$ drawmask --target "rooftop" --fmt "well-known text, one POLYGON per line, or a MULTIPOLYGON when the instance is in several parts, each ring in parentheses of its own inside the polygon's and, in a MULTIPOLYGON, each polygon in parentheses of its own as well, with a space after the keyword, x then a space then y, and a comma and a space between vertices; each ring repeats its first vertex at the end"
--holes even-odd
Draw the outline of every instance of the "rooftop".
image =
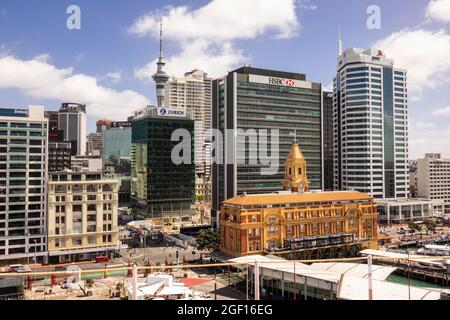
POLYGON ((244 66, 230 72, 231 73, 235 73, 233 72, 244 74, 251 74, 263 76, 273 77, 277 77, 291 79, 305 81, 306 79, 306 75, 301 73, 297 73, 266 69, 258 68, 248 66, 244 66))
POLYGON ((332 192, 324 192, 288 193, 284 192, 280 193, 264 194, 248 195, 244 194, 239 196, 234 197, 224 201, 224 205, 252 206, 253 205, 269 205, 280 204, 301 203, 322 202, 339 201, 372 200, 372 197, 366 194, 356 191, 334 191, 332 192))

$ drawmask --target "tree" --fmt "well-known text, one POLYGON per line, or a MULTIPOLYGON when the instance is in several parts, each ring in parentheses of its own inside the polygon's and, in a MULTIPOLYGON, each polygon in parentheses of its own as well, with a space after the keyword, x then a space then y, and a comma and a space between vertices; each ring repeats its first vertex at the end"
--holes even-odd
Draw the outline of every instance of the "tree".
POLYGON ((116 285, 116 296, 120 296, 121 294, 122 289, 123 290, 123 294, 125 297, 125 290, 124 290, 125 288, 123 283, 122 282, 118 282, 116 285))
POLYGON ((414 233, 417 229, 417 231, 421 231, 421 227, 420 225, 416 223, 411 221, 411 222, 408 223, 408 226, 411 231, 412 232, 414 233))
POLYGON ((86 281, 85 279, 84 289, 80 284, 80 289, 82 290, 84 295, 87 296, 92 296, 92 291, 90 290, 86 291, 86 286, 89 290, 90 289, 93 287, 94 283, 95 282, 91 279, 87 279, 86 281))
POLYGON ((206 199, 206 195, 202 194, 198 194, 200 195, 196 195, 196 198, 198 202, 203 203, 205 200, 206 199))
POLYGON ((426 219, 425 221, 424 219, 424 224, 426 225, 427 229, 431 231, 435 231, 435 230, 437 226, 435 221, 434 223, 434 221, 430 219, 426 219))
POLYGON ((199 250, 207 250, 211 253, 217 250, 218 250, 220 242, 220 234, 211 230, 207 230, 203 229, 205 230, 200 230, 200 231, 196 239, 197 245, 199 250))

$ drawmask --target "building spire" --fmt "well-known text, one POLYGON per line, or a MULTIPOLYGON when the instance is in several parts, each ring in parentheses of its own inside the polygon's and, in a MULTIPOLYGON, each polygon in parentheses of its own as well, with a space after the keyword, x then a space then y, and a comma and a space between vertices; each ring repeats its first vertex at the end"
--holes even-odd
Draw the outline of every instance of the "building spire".
POLYGON ((338 43, 338 54, 339 56, 342 55, 343 51, 343 46, 341 34, 341 27, 339 24, 339 28, 338 43))
POLYGON ((156 84, 157 106, 162 107, 164 106, 165 90, 165 86, 170 77, 165 73, 164 68, 166 64, 164 60, 163 53, 163 22, 161 16, 160 27, 160 50, 159 57, 157 63, 157 71, 152 77, 156 84))
POLYGON ((160 23, 160 55, 159 57, 161 61, 163 58, 163 23, 162 18, 161 16, 160 23))

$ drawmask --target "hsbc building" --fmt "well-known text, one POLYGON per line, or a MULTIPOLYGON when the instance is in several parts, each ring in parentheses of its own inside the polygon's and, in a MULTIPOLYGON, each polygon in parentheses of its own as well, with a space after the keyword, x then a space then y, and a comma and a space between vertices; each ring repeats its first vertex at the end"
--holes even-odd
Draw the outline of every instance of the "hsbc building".
POLYGON ((250 194, 272 192, 282 190, 281 182, 284 177, 284 161, 291 147, 294 133, 308 164, 308 175, 311 185, 311 189, 323 189, 322 112, 322 89, 321 84, 308 81, 305 74, 254 68, 250 67, 242 67, 213 82, 213 128, 221 130, 253 130, 257 131, 266 129, 269 133, 273 129, 279 129, 279 153, 280 165, 278 173, 270 176, 262 176, 260 172, 263 165, 241 165, 235 158, 239 151, 234 138, 225 136, 223 140, 225 153, 224 164, 214 164, 212 169, 213 217, 217 216, 220 206, 220 202, 243 193, 250 194))

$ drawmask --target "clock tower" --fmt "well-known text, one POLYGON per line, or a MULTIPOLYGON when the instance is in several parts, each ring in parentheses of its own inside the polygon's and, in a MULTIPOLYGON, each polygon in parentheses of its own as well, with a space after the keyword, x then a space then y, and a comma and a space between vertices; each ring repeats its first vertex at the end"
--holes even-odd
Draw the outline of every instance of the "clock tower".
POLYGON ((309 191, 309 182, 307 178, 306 165, 306 161, 301 151, 298 143, 294 142, 289 153, 285 162, 285 178, 283 181, 283 186, 285 191, 290 190, 293 192, 303 193, 309 191))

